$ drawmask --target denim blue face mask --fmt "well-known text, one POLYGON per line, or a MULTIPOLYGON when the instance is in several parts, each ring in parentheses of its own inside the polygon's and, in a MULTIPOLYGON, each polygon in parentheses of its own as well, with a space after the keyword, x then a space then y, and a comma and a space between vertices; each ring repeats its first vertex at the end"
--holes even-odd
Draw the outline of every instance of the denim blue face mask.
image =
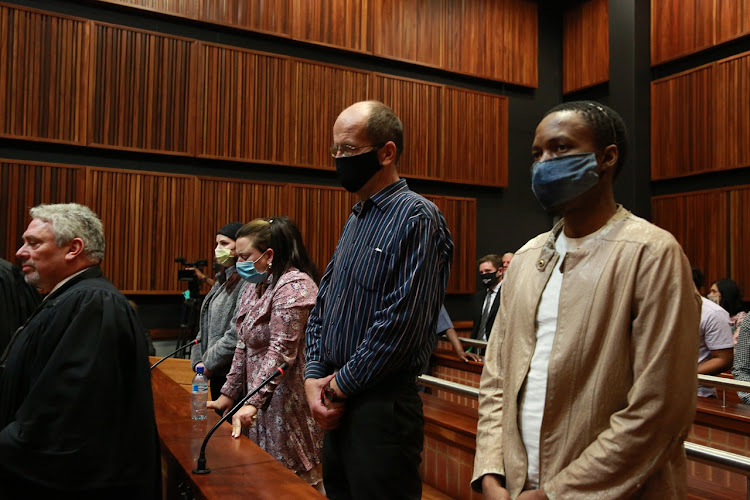
POLYGON ((532 166, 532 189, 536 197, 543 207, 548 210, 575 199, 596 185, 599 181, 599 176, 596 172, 597 162, 595 153, 581 153, 556 157, 542 162, 535 162, 532 166))
POLYGON ((236 262, 236 270, 240 277, 250 283, 262 283, 266 278, 268 269, 261 273, 255 268, 255 263, 263 256, 264 252, 259 258, 254 261, 236 262))

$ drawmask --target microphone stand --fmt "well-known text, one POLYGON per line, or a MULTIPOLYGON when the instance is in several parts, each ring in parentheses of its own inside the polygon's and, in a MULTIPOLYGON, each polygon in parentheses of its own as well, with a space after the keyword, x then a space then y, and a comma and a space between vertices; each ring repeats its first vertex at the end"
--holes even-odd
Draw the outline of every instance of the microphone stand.
POLYGON ((273 379, 279 375, 282 375, 288 367, 288 363, 284 362, 275 369, 273 373, 252 391, 241 399, 238 403, 213 426, 204 439, 200 451, 199 457, 197 461, 197 467, 191 471, 195 474, 207 474, 211 472, 206 466, 205 450, 209 439, 219 426, 233 416, 248 400, 273 379))
POLYGON ((199 340, 195 339, 190 342, 180 347, 171 353, 163 357, 151 366, 150 369, 151 370, 164 361, 184 349, 192 345, 197 345, 198 341, 199 340))

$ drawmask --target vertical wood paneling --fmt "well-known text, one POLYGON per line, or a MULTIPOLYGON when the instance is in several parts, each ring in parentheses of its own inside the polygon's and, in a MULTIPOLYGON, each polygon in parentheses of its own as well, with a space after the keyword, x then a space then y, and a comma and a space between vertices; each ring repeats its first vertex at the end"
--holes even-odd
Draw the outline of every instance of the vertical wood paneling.
POLYGON ((442 154, 444 171, 441 179, 455 182, 474 183, 490 186, 507 186, 508 112, 508 99, 504 97, 451 88, 446 88, 444 93, 442 154))
POLYGON ((454 243, 454 250, 452 266, 447 289, 447 293, 473 293, 475 289, 475 272, 474 268, 476 255, 476 199, 466 198, 426 195, 424 196, 434 202, 444 215, 454 243))
POLYGON ((750 33, 750 1, 746 0, 714 0, 716 16, 716 44, 722 43, 744 35, 750 33))
POLYGON ((368 0, 320 0, 316 1, 302 0, 293 0, 292 36, 297 39, 363 52, 370 51, 368 32, 369 19, 368 14, 368 0))
POLYGON ((195 177, 178 175, 88 168, 86 178, 86 204, 99 215, 103 223, 107 245, 107 251, 102 266, 106 275, 123 292, 143 291, 158 292, 178 291, 183 287, 177 280, 177 271, 180 267, 173 259, 182 256, 192 261, 196 259, 199 241, 195 236, 198 223, 197 210, 202 201, 196 198, 195 177))
POLYGON ((340 112, 353 103, 371 98, 372 74, 325 65, 307 63, 299 60, 293 60, 293 93, 291 105, 293 137, 290 160, 294 164, 333 168, 333 161, 327 149, 332 142, 332 127, 340 112))
POLYGON ((483 2, 474 0, 458 0, 446 2, 445 70, 490 78, 532 87, 537 87, 538 32, 537 19, 537 3, 526 0, 496 0, 483 2))
POLYGON ((291 62, 288 58, 276 57, 228 47, 201 44, 200 49, 202 55, 199 114, 198 155, 211 157, 282 162, 289 162, 291 133, 290 116, 291 82, 291 62))
POLYGON ((727 255, 728 255, 728 193, 724 191, 708 191, 652 198, 652 218, 654 223, 672 233, 682 246, 692 266, 700 268, 704 273, 707 280, 714 281, 729 275, 727 255))
POLYGON ((608 0, 588 0, 566 9, 563 22, 563 92, 565 93, 584 88, 609 80, 609 57, 608 0))
POLYGON ((707 66, 668 78, 652 82, 651 113, 652 179, 661 179, 681 176, 704 171, 714 168, 712 142, 711 138, 714 132, 714 123, 710 97, 713 91, 713 66, 707 66))
POLYGON ((376 74, 374 78, 374 97, 392 108, 404 125, 404 151, 399 163, 398 170, 402 175, 426 178, 441 178, 440 142, 443 87, 438 85, 376 74))
POLYGON ((291 35, 291 0, 199 0, 192 0, 201 5, 200 20, 229 25, 255 31, 260 31, 287 36, 291 35))
POLYGON ((0 6, 0 135, 27 139, 84 144, 86 125, 87 71, 89 26, 87 22, 36 11, 32 11, 6 6, 0 6))
POLYGON ((94 23, 94 65, 92 73, 92 115, 90 121, 90 144, 127 149, 189 154, 193 152, 191 108, 195 101, 191 93, 192 69, 192 50, 194 43, 189 40, 109 25, 94 23))
POLYGON ((715 115, 713 134, 702 138, 707 142, 713 142, 715 146, 715 160, 714 164, 716 169, 731 168, 750 166, 750 52, 739 56, 717 62, 714 69, 714 96, 711 109, 715 115))
POLYGON ((714 6, 715 0, 651 0, 651 63, 654 65, 704 49, 714 44, 714 6))
MULTIPOLYGON (((737 281, 743 294, 743 301, 750 301, 750 268, 748 256, 750 255, 750 219, 750 185, 730 191, 729 196, 730 210, 728 235, 730 252, 730 272, 728 276, 737 281)), ((719 279, 726 276, 718 276, 719 279)))
POLYGON ((226 0, 98 0, 102 2, 140 8, 156 12, 194 19, 200 18, 202 4, 206 2, 221 2, 226 0))
POLYGON ((83 168, 46 164, 34 164, 9 160, 0 160, 0 228, 0 245, 1 257, 11 262, 16 262, 15 253, 22 244, 22 235, 30 221, 29 208, 44 203, 83 203, 84 183, 83 168))
POLYGON ((371 3, 373 54, 400 60, 410 61, 438 67, 443 66, 443 55, 446 43, 445 36, 445 20, 446 2, 451 0, 418 0, 406 2, 399 0, 377 0, 371 3))

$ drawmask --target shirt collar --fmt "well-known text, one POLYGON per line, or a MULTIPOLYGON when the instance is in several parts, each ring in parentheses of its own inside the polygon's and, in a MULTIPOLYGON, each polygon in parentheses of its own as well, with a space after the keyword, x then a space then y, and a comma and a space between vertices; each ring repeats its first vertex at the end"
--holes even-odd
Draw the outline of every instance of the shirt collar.
POLYGON ((386 212, 390 205, 394 203, 396 195, 409 189, 405 179, 399 179, 399 180, 382 189, 363 202, 359 200, 352 209, 353 213, 358 216, 373 206, 377 208, 382 212, 386 212))

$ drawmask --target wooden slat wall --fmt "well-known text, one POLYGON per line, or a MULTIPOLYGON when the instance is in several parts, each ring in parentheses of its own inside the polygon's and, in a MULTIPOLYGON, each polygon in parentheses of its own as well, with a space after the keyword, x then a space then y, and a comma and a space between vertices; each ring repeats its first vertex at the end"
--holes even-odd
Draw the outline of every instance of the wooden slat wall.
MULTIPOLYGON (((322 272, 333 254, 338 238, 356 200, 354 196, 342 188, 265 182, 100 168, 12 162, 0 160, 0 214, 7 214, 3 220, 8 230, 0 234, 0 256, 12 261, 28 222, 28 208, 40 203, 76 202, 86 204, 100 216, 104 225, 107 249, 102 268, 116 286, 127 293, 150 294, 178 293, 185 286, 176 279, 179 266, 173 259, 181 256, 191 261, 203 258, 212 261, 216 229, 233 220, 245 222, 257 217, 290 216, 300 227, 306 246, 322 272)), ((476 230, 476 199, 428 195, 443 211, 456 246, 449 288, 449 293, 469 293, 473 291, 476 230)))
POLYGON ((714 45, 714 0, 651 0, 651 64, 655 65, 690 54, 714 45))
POLYGON ((684 176, 693 173, 714 169, 712 139, 715 129, 709 98, 714 77, 713 66, 709 65, 664 79, 652 82, 651 108, 652 180, 684 176))
POLYGON ((442 146, 443 170, 441 178, 456 182, 473 183, 480 179, 489 186, 507 186, 508 98, 492 95, 446 88, 444 93, 443 112, 443 139, 442 146))
POLYGON ((746 0, 714 0, 715 5, 716 27, 716 43, 718 44, 750 33, 750 1, 746 0))
POLYGON ((86 204, 99 215, 104 226, 107 250, 102 267, 109 279, 124 293, 142 293, 177 290, 178 285, 176 278, 179 265, 174 262, 175 257, 196 255, 200 236, 196 231, 198 206, 202 206, 195 189, 196 178, 192 176, 127 171, 96 168, 86 168, 86 204))
MULTIPOLYGON (((728 192, 724 190, 713 190, 652 198, 652 219, 655 224, 671 232, 682 246, 692 266, 700 268, 704 273, 709 283, 728 276, 735 276, 735 268, 730 268, 728 264, 729 232, 728 207, 728 192)), ((750 282, 746 282, 744 288, 750 287, 750 282)))
POLYGON ((703 137, 715 144, 715 156, 714 163, 716 168, 736 168, 750 165, 750 52, 717 62, 714 69, 714 92, 711 101, 711 108, 715 117, 713 133, 703 137))
POLYGON ((313 43, 441 68, 449 71, 527 86, 536 87, 538 50, 537 2, 532 0, 292 0, 160 0, 98 0, 102 2, 124 5, 202 21, 273 34, 313 43))
POLYGON ((380 22, 372 22, 373 54, 394 59, 420 63, 431 66, 444 67, 446 44, 453 42, 454 37, 446 37, 446 13, 445 2, 453 0, 416 0, 406 2, 402 0, 377 0, 371 3, 371 18, 380 22), (445 38, 451 38, 448 43, 445 38))
POLYGON ((193 41, 184 39, 98 23, 94 23, 94 65, 92 73, 92 115, 90 121, 90 144, 121 149, 191 154, 193 150, 191 109, 194 99, 191 94, 193 41))
POLYGON ((563 92, 567 93, 607 81, 609 77, 609 55, 608 0, 587 0, 567 9, 564 14, 563 27, 563 92))
POLYGON ((30 221, 29 208, 44 203, 80 203, 84 202, 83 181, 84 171, 81 167, 52 165, 0 160, 0 225, 3 229, 0 233, 0 256, 14 263, 16 250, 22 245, 22 235, 30 221))
POLYGON ((750 260, 748 256, 750 252, 750 233, 748 229, 750 225, 750 186, 744 186, 730 190, 729 197, 730 214, 729 219, 729 241, 731 278, 736 280, 740 284, 744 301, 750 301, 750 260))
POLYGON ((25 138, 46 141, 83 144, 86 130, 87 75, 89 24, 72 18, 0 5, 0 136, 25 138))

